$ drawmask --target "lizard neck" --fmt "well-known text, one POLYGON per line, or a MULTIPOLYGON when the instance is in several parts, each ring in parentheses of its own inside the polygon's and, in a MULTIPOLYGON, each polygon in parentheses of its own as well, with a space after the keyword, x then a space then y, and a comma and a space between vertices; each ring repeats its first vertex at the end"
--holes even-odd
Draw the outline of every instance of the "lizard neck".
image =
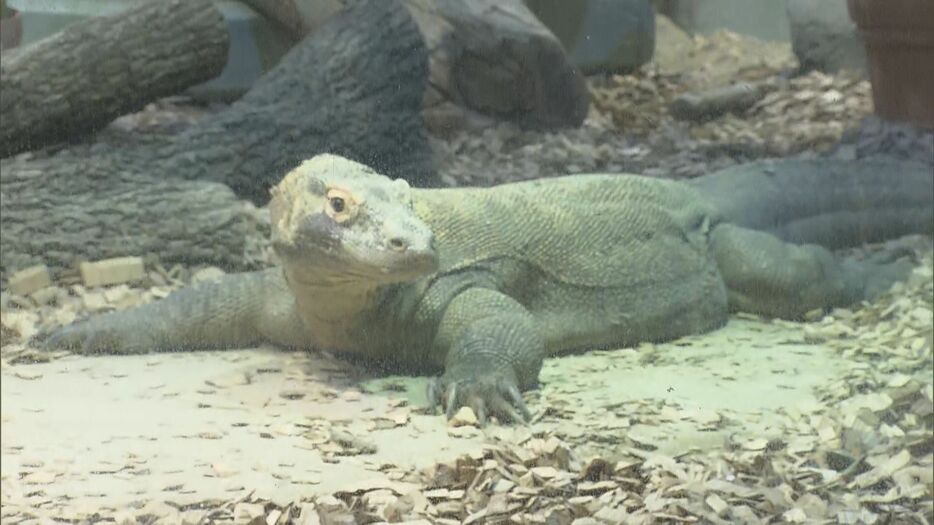
POLYGON ((294 296, 299 313, 309 329, 311 336, 318 348, 347 351, 354 351, 365 336, 362 324, 369 312, 379 304, 382 287, 378 284, 349 280, 345 276, 331 275, 324 272, 315 272, 292 270, 286 268, 284 272, 289 286, 294 296))

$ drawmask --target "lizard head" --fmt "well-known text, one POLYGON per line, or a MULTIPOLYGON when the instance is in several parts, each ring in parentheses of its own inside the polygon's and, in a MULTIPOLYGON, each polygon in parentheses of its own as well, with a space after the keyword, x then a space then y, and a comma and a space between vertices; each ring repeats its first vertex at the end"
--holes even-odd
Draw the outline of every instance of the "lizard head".
POLYGON ((409 281, 434 272, 438 264, 432 231, 415 213, 412 201, 412 190, 403 179, 393 180, 362 164, 332 154, 322 154, 305 161, 289 173, 271 190, 272 196, 269 206, 272 222, 272 242, 277 255, 289 270, 299 270, 308 277, 387 284, 409 281))

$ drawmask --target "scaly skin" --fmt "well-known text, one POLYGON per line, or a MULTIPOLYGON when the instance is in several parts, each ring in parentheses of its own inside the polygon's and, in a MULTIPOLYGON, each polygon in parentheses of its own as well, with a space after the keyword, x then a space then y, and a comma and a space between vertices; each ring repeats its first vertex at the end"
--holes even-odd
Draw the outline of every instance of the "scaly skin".
POLYGON ((491 415, 503 422, 524 420, 530 416, 519 392, 535 385, 545 355, 571 350, 631 345, 643 341, 661 341, 711 330, 724 324, 731 308, 794 319, 815 308, 827 308, 867 300, 907 272, 906 263, 842 261, 820 246, 788 244, 769 234, 728 223, 702 188, 676 182, 626 175, 582 175, 483 188, 416 190, 339 156, 320 155, 296 168, 274 189, 270 208, 273 224, 273 244, 282 265, 266 271, 234 275, 172 294, 167 299, 131 310, 100 315, 53 332, 45 339, 46 346, 74 348, 86 353, 116 353, 238 347, 265 341, 291 347, 328 349, 424 371, 443 371, 432 384, 431 397, 450 415, 460 407, 471 406, 483 422, 491 415))

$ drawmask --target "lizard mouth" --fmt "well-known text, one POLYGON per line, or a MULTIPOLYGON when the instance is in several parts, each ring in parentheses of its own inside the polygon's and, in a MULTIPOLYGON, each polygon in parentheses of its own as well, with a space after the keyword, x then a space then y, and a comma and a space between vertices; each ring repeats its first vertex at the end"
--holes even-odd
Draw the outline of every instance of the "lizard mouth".
POLYGON ((350 256, 342 261, 349 266, 353 266, 358 271, 363 271, 375 277, 381 277, 391 282, 407 281, 433 273, 439 268, 436 254, 429 250, 408 250, 402 254, 390 249, 375 249, 357 250, 344 246, 345 252, 350 256))
POLYGON ((332 276, 344 276, 349 280, 369 281, 383 283, 394 283, 410 281, 434 273, 438 267, 438 258, 434 250, 407 250, 400 252, 390 249, 358 249, 341 243, 325 246, 299 246, 281 239, 273 241, 273 248, 282 265, 292 268, 300 268, 306 273, 317 270, 332 276))

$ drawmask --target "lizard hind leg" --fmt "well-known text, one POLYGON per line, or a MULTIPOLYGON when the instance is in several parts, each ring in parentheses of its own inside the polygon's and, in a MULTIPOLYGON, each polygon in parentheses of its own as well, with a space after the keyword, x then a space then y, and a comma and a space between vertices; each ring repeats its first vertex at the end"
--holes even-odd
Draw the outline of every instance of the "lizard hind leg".
POLYGON ((871 300, 888 290, 895 282, 907 278, 912 266, 910 262, 875 259, 861 261, 839 258, 823 247, 811 244, 798 245, 785 242, 770 234, 722 223, 711 232, 711 248, 722 276, 727 286, 730 309, 788 319, 800 319, 809 311, 849 305, 864 300, 871 300))

